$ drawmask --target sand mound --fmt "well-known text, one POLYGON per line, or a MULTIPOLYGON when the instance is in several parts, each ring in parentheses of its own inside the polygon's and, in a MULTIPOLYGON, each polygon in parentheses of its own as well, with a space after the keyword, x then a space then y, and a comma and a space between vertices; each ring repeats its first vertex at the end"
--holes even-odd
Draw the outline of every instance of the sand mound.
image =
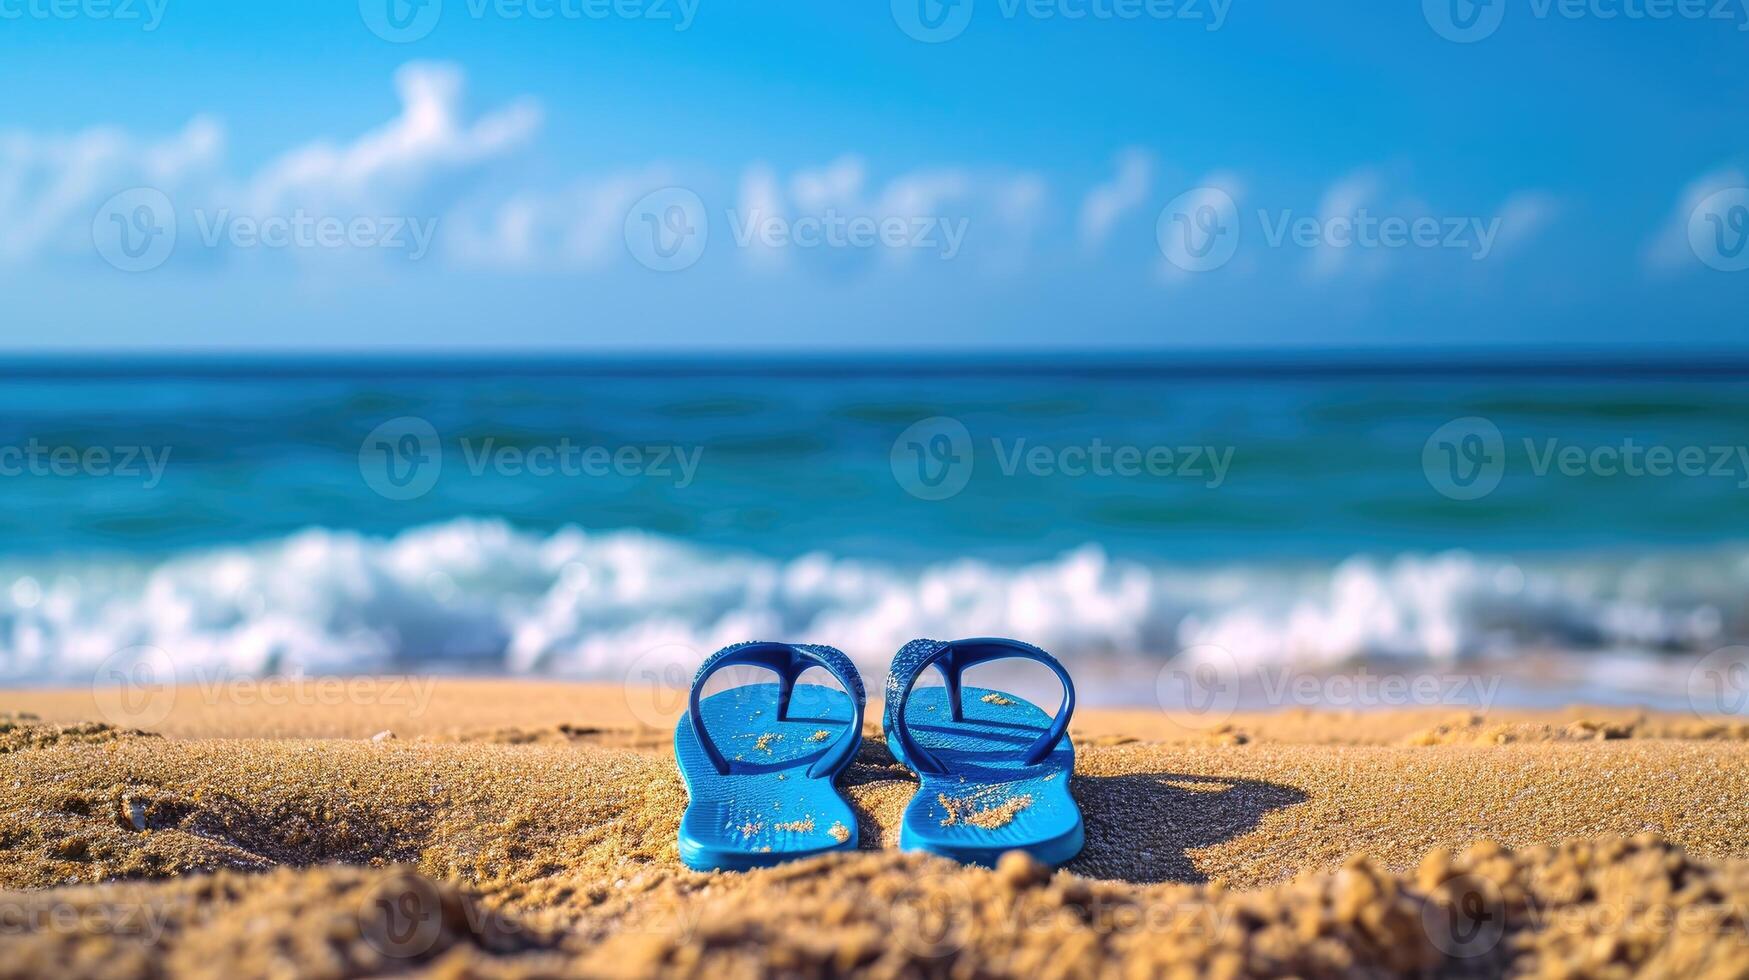
POLYGON ((1334 872, 1309 874, 1265 890, 1239 893, 1212 886, 1128 886, 1050 873, 1016 853, 991 871, 895 853, 838 856, 740 875, 714 876, 706 886, 619 884, 636 895, 635 911, 602 937, 542 928, 535 917, 494 906, 465 890, 401 869, 323 868, 0 896, 11 922, 40 925, 13 937, 0 976, 242 976, 362 977, 416 971, 455 976, 839 975, 856 970, 872 976, 1348 976, 1362 974, 1589 976, 1645 974, 1693 977, 1740 977, 1749 959, 1745 902, 1749 902, 1749 862, 1699 863, 1661 840, 1611 838, 1514 853, 1482 844, 1457 857, 1435 850, 1412 873, 1392 874, 1359 857, 1334 872))
POLYGON ((442 961, 519 959, 524 973, 541 971, 541 952, 556 949, 557 941, 504 914, 487 910, 472 893, 404 870, 379 871, 338 867, 307 871, 279 870, 256 876, 228 872, 149 885, 133 884, 4 895, 8 923, 31 928, 13 933, 0 975, 24 977, 69 976, 109 977, 210 976, 360 977, 399 973, 442 961))
POLYGON ((0 716, 0 755, 31 749, 43 748, 66 742, 89 744, 99 744, 127 738, 144 738, 157 737, 143 731, 120 729, 110 725, 92 722, 63 725, 41 724, 31 714, 0 716))
POLYGON ((1358 857, 1334 873, 1312 874, 1260 892, 1237 893, 1214 887, 1133 887, 1094 882, 1063 872, 1053 875, 1015 853, 993 871, 961 868, 943 861, 891 855, 825 860, 740 877, 723 893, 677 911, 689 930, 615 937, 592 960, 627 973, 792 971, 815 976, 864 969, 875 975, 1090 975, 1104 969, 1116 975, 1343 976, 1357 972, 1491 974, 1508 968, 1531 975, 1649 971, 1667 975, 1737 977, 1748 964, 1749 947, 1717 938, 1746 935, 1742 900, 1749 895, 1749 865, 1704 866, 1659 840, 1581 842, 1514 853, 1481 844, 1460 856, 1434 851, 1411 874, 1393 875, 1358 857))

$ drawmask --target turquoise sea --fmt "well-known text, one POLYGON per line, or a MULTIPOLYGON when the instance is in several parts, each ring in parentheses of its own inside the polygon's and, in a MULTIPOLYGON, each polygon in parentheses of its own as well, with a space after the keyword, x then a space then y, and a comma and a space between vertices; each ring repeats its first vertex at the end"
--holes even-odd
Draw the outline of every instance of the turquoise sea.
POLYGON ((1749 634, 1749 365, 1723 358, 1265 355, 653 359, 308 357, 35 359, 0 364, 0 679, 75 682, 119 650, 147 644, 181 663, 224 672, 454 670, 613 678, 642 652, 669 644, 702 649, 757 635, 836 643, 873 668, 912 635, 1015 634, 1097 665, 1163 661, 1214 644, 1239 662, 1327 670, 1391 663, 1429 669, 1540 658, 1608 665, 1579 679, 1630 698, 1669 664, 1688 663, 1749 634))

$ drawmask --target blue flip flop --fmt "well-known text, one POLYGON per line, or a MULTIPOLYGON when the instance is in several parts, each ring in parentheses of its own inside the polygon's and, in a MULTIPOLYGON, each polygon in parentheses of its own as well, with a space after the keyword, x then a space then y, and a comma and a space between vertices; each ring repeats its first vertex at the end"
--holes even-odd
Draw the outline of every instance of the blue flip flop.
POLYGON ((1068 789, 1075 753, 1066 732, 1075 702, 1072 680, 1059 662, 1038 647, 1008 639, 980 638, 943 642, 919 639, 906 645, 894 659, 887 679, 884 727, 887 745, 896 759, 920 775, 920 789, 903 814, 900 849, 928 851, 969 863, 992 865, 1005 850, 1022 850, 1049 867, 1059 865, 1079 854, 1085 840, 1082 816, 1068 789), (1053 718, 1027 700, 1001 691, 961 686, 961 675, 969 667, 996 659, 1034 660, 1052 669, 1064 688, 1064 700, 1053 718), (938 669, 946 687, 913 688, 927 667, 938 669))
POLYGON ((831 851, 856 849, 858 841, 857 819, 832 782, 848 766, 861 744, 865 694, 859 674, 845 654, 831 647, 763 642, 740 644, 716 652, 701 665, 692 683, 688 713, 677 724, 674 743, 676 761, 690 797, 678 831, 681 860, 694 870, 741 870, 767 866, 831 851), (701 690, 712 673, 731 665, 757 666, 776 672, 780 682, 735 687, 701 700, 701 690), (844 691, 821 685, 796 683, 798 676, 811 667, 823 667, 843 685, 844 691))

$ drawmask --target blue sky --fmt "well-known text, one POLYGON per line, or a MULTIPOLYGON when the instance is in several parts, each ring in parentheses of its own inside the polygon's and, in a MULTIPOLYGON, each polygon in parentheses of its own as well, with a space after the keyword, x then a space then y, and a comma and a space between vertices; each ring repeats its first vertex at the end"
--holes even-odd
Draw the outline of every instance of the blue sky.
POLYGON ((0 232, 0 346, 13 347, 723 348, 1292 346, 1610 343, 1740 345, 1749 291, 1749 190, 1749 16, 1740 0, 1508 0, 1336 5, 1236 0, 894 0, 893 4, 639 0, 431 0, 390 12, 387 0, 0 0, 0 232))

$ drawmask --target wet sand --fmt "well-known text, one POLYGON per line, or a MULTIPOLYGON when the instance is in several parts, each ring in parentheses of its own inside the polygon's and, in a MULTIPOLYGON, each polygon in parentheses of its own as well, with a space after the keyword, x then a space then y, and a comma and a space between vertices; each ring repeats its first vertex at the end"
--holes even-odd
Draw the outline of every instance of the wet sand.
POLYGON ((693 874, 676 861, 675 832, 686 797, 667 755, 669 705, 617 687, 448 680, 323 699, 311 692, 184 689, 123 705, 85 692, 0 692, 0 889, 1 976, 363 976, 419 970, 448 975, 866 974, 1099 976, 1340 974, 1359 969, 1446 974, 1749 976, 1749 724, 1623 711, 1288 713, 1207 719, 1085 709, 1076 716, 1077 771, 1072 789, 1086 816, 1087 849, 1055 875, 1015 859, 990 872, 894 851, 899 817, 917 782, 872 737, 842 781, 861 822, 862 852, 743 874, 693 874))

